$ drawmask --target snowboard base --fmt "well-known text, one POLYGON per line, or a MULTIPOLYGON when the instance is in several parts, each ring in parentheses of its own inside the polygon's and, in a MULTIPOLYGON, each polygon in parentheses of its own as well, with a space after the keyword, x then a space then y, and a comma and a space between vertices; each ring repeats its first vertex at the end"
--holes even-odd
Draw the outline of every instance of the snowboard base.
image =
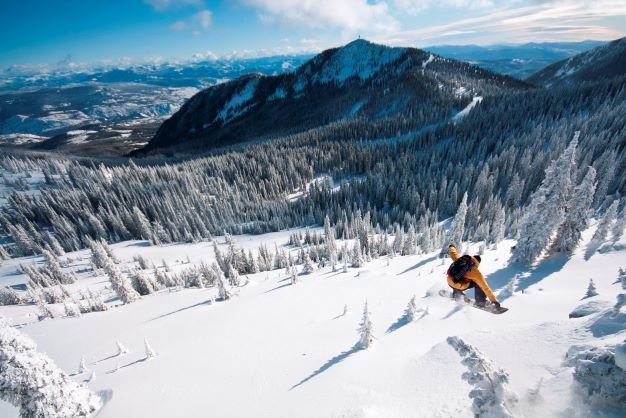
POLYGON ((501 314, 508 311, 508 308, 502 307, 498 308, 489 302, 487 302, 485 306, 481 307, 474 304, 472 300, 467 297, 463 295, 462 297, 458 298, 452 298, 452 291, 443 289, 439 291, 439 295, 445 298, 448 298, 467 305, 472 307, 478 309, 494 314, 501 314))

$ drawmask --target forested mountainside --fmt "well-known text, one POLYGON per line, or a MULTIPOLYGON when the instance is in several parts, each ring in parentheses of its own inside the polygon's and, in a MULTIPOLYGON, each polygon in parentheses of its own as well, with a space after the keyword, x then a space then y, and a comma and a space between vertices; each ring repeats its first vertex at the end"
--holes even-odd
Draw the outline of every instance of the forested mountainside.
POLYGON ((400 116, 410 121, 411 125, 417 128, 444 121, 469 104, 475 96, 487 96, 529 89, 529 85, 521 81, 494 73, 468 64, 444 58, 413 48, 394 48, 373 44, 364 40, 356 40, 341 48, 330 49, 316 56, 293 72, 276 76, 253 74, 209 88, 195 95, 173 116, 165 121, 149 144, 134 155, 159 152, 176 152, 207 149, 250 140, 293 134, 341 120, 364 119, 370 121, 381 121, 400 116))
POLYGON ((625 146, 626 79, 574 87, 524 92, 498 97, 487 97, 465 118, 430 131, 396 136, 404 121, 398 119, 377 125, 358 120, 340 122, 269 142, 250 145, 244 149, 178 163, 157 163, 110 165, 55 159, 22 160, 4 156, 1 164, 15 172, 41 166, 43 178, 40 193, 14 193, 0 215, 3 232, 11 235, 16 244, 8 248, 14 256, 38 252, 55 238, 64 249, 83 248, 90 238, 102 238, 112 242, 134 238, 152 239, 156 242, 190 241, 229 231, 258 233, 320 223, 327 213, 335 224, 347 223, 356 213, 368 214, 371 224, 386 230, 413 226, 423 238, 425 248, 436 247, 442 238, 440 220, 453 215, 466 192, 469 206, 467 236, 477 240, 486 237, 503 208, 506 215, 506 236, 516 236, 518 221, 533 192, 543 180, 547 164, 562 153, 576 131, 581 131, 573 183, 579 183, 591 165, 599 173, 593 208, 601 210, 610 201, 626 193, 625 146))
POLYGON ((626 72, 626 38, 621 38, 604 45, 595 48, 589 51, 581 53, 570 58, 558 62, 551 65, 529 77, 527 81, 535 84, 549 87, 550 86, 560 84, 574 84, 587 81, 595 81, 623 76, 626 72))

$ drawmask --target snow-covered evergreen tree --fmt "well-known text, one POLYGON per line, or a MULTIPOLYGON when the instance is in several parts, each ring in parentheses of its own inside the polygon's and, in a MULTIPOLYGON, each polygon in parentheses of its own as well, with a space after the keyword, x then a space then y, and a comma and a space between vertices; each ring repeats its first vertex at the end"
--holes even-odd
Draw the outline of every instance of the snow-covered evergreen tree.
POLYGON ((47 264, 45 272, 51 277, 54 282, 61 284, 70 284, 75 282, 74 277, 70 274, 63 272, 60 265, 59 261, 56 255, 49 251, 44 249, 42 252, 47 264))
POLYGON ((410 322, 412 322, 416 320, 418 311, 416 304, 415 296, 413 296, 409 302, 406 309, 404 314, 406 319, 410 322))
POLYGON ((0 288, 0 306, 18 305, 22 303, 22 299, 18 293, 13 289, 9 287, 0 288))
POLYGON ((223 274, 221 269, 214 263, 212 267, 215 272, 216 283, 218 290, 218 295, 220 300, 224 301, 229 300, 231 296, 230 292, 227 288, 223 274))
POLYGON ((308 253, 306 253, 304 258, 303 267, 303 271, 302 269, 303 274, 308 274, 306 275, 313 273, 314 269, 311 259, 308 253))
POLYGON ((81 316, 81 312, 79 306, 72 300, 66 300, 63 302, 64 306, 64 310, 66 317, 79 317, 81 316))
POLYGON ((157 354, 153 349, 146 338, 144 338, 144 343, 146 359, 151 359, 157 356, 157 354))
POLYGON ((624 231, 626 227, 626 205, 622 210, 619 216, 618 216, 612 229, 612 238, 613 242, 619 241, 623 235, 624 231))
POLYGON ((137 232, 138 236, 142 239, 150 241, 152 244, 153 240, 153 234, 150 223, 144 213, 135 205, 132 210, 133 212, 133 217, 134 227, 137 232))
POLYGON ((475 417, 488 418, 514 418, 512 408, 517 401, 517 396, 507 388, 508 380, 508 375, 504 370, 495 368, 491 362, 477 349, 464 341, 459 337, 447 337, 447 343, 462 357, 462 363, 469 370, 461 376, 473 387, 468 396, 473 400, 472 409, 475 417))
POLYGON ((506 215, 505 210, 502 206, 496 213, 496 216, 493 223, 492 222, 489 238, 489 242, 493 244, 493 248, 497 250, 498 243, 504 239, 506 226, 506 215))
POLYGON ((594 283, 593 279, 590 279, 586 293, 584 297, 585 298, 589 298, 598 295, 597 290, 594 283))
POLYGON ((38 298, 34 301, 37 305, 38 311, 38 318, 39 320, 48 319, 53 319, 55 316, 54 312, 49 308, 45 302, 41 297, 36 297, 38 298))
POLYGON ((467 201, 468 197, 466 191, 463 196, 462 200, 458 208, 450 229, 446 243, 443 247, 442 252, 447 252, 448 245, 453 245, 457 248, 460 248, 463 239, 465 228, 465 224, 468 207, 467 205, 467 201))
POLYGON ((104 268, 108 261, 114 262, 108 254, 105 249, 101 242, 98 241, 88 240, 88 244, 90 248, 91 252, 91 259, 92 263, 96 268, 100 269, 104 268))
POLYGON ((111 287, 117 294, 122 302, 125 304, 131 303, 139 299, 139 295, 132 286, 129 280, 123 275, 115 264, 110 259, 104 264, 104 269, 111 283, 111 287))
POLYGON ((368 309, 368 303, 366 300, 364 307, 362 319, 358 330, 360 335, 359 344, 360 349, 366 349, 370 347, 374 340, 374 337, 372 327, 372 323, 370 317, 370 313, 368 309))
POLYGON ((88 370, 85 359, 86 358, 82 357, 81 358, 78 369, 78 373, 81 374, 82 374, 88 371, 88 370))
POLYGON ((37 352, 35 343, 27 336, 8 325, 4 318, 0 318, 0 398, 18 407, 20 416, 27 418, 43 417, 50 418, 89 417, 101 404, 100 399, 91 391, 73 381, 67 374, 57 367, 53 361, 44 354, 37 352))
POLYGON ((415 231, 415 228, 412 223, 409 227, 407 235, 403 245, 402 255, 413 255, 417 253, 417 239, 415 231))
POLYGON ((121 356, 128 353, 129 351, 129 349, 124 346, 120 341, 116 341, 117 351, 117 356, 121 356))
POLYGON ((295 266, 293 266, 291 272, 290 276, 291 284, 293 285, 297 284, 298 280, 297 278, 297 274, 295 266))
POLYGON ((539 188, 533 195, 529 206, 519 226, 520 238, 513 250, 512 261, 524 265, 530 265, 538 258, 548 245, 555 230, 560 227, 564 220, 572 186, 572 173, 576 160, 576 150, 578 142, 579 132, 576 132, 574 139, 560 157, 552 162, 545 172, 545 176, 539 188))
POLYGON ((582 233, 587 227, 590 213, 590 209, 594 199, 594 195, 596 187, 596 172, 593 167, 589 167, 587 173, 579 185, 575 188, 573 193, 567 204, 565 219, 558 229, 556 237, 552 245, 552 251, 557 252, 571 252, 576 248, 581 239, 582 233))
POLYGON ((150 276, 143 271, 139 270, 131 273, 131 284, 137 293, 142 296, 151 294, 158 290, 159 286, 157 282, 150 276))
POLYGON ((227 269, 227 277, 228 275, 230 285, 234 287, 240 286, 240 278, 239 273, 234 267, 232 264, 228 264, 227 269))
POLYGON ((593 236, 591 241, 597 245, 604 243, 607 238, 610 229, 612 225, 616 218, 619 200, 614 200, 607 210, 603 218, 599 222, 596 230, 593 236))
POLYGON ((400 254, 402 253, 402 249, 404 245, 404 234, 402 228, 399 224, 396 224, 396 227, 394 235, 394 239, 392 245, 392 250, 393 250, 395 254, 400 254))
POLYGON ((358 268, 362 266, 364 263, 363 254, 362 256, 361 248, 360 244, 358 240, 355 240, 351 254, 351 263, 352 267, 358 268))

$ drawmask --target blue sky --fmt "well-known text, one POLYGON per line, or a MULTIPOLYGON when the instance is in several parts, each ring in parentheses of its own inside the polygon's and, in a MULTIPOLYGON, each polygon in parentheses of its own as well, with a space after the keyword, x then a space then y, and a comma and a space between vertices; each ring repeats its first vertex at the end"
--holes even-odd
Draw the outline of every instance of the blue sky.
POLYGON ((626 36, 626 0, 294 0, 107 0, 3 0, 0 17, 0 68, 16 65, 47 65, 52 67, 69 63, 127 62, 131 61, 183 59, 233 55, 252 56, 288 53, 315 52, 350 41, 359 35, 386 44, 421 47, 438 44, 471 44, 520 43, 535 41, 571 41, 588 39, 607 40, 626 36))

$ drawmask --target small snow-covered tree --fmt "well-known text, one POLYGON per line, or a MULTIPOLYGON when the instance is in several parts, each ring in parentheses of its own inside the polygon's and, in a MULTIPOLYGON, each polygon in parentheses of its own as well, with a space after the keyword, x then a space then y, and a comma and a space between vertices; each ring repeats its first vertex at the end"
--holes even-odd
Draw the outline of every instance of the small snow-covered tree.
POLYGON ((91 391, 75 382, 64 372, 46 355, 36 351, 36 345, 30 338, 8 325, 4 318, 0 318, 0 398, 18 407, 20 416, 26 418, 44 417, 49 418, 88 417, 101 405, 100 399, 91 391))
POLYGON ((618 216, 612 229, 612 238, 613 242, 619 241, 623 235, 624 231, 626 227, 626 206, 622 210, 620 215, 618 216))
POLYGON ((126 304, 131 303, 139 299, 139 295, 132 286, 129 280, 123 275, 115 264, 109 259, 104 266, 104 269, 111 283, 111 287, 118 295, 123 303, 126 304))
POLYGON ((412 223, 409 227, 407 235, 403 245, 402 251, 402 255, 413 255, 417 253, 417 239, 414 227, 412 223))
POLYGON ((95 293, 90 290, 88 290, 86 299, 87 303, 87 311, 83 310, 83 313, 90 312, 99 312, 108 310, 107 306, 104 302, 100 294, 95 293))
POLYGON ((498 249, 497 248, 498 243, 502 241, 504 238, 506 226, 506 213, 504 208, 500 208, 496 213, 494 220, 492 224, 489 236, 489 240, 493 245, 494 249, 498 249))
POLYGON ((486 418, 513 418, 512 407, 517 401, 516 395, 508 390, 508 374, 502 369, 498 369, 477 349, 464 341, 459 337, 447 337, 447 343, 462 357, 462 363, 469 369, 461 376, 473 387, 468 396, 473 400, 472 409, 475 417, 486 418))
POLYGON ((441 252, 446 252, 449 244, 453 245, 457 248, 460 248, 462 242, 465 229, 465 224, 468 207, 467 202, 468 199, 467 192, 465 192, 462 199, 452 223, 452 225, 448 234, 447 240, 441 252))
POLYGON ((227 274, 229 279, 230 285, 235 287, 240 286, 240 277, 238 271, 234 268, 232 264, 228 264, 227 270, 227 274))
POLYGON ((392 245, 392 250, 397 254, 401 254, 403 246, 404 246, 404 233, 402 227, 398 224, 396 224, 396 227, 394 235, 394 239, 392 245))
POLYGON ((580 184, 575 188, 573 193, 567 204, 565 219, 558 229, 556 237, 553 242, 552 247, 552 252, 571 252, 576 248, 581 239, 582 233, 588 226, 590 208, 593 202, 596 185, 596 172, 593 167, 589 167, 587 173, 580 184))
POLYGON ((304 273, 302 274, 311 274, 314 270, 314 268, 310 257, 308 253, 306 253, 304 257, 303 268, 302 272, 304 273))
POLYGON ((612 224, 615 221, 617 213, 617 209, 619 201, 618 200, 614 200, 607 210, 603 218, 599 221, 598 226, 592 238, 592 242, 593 242, 597 245, 603 244, 607 237, 612 224))
POLYGON ((584 297, 585 298, 589 298, 598 295, 593 279, 590 279, 586 293, 584 297))
POLYGON ((45 270, 48 275, 52 278, 54 282, 61 284, 70 284, 75 282, 74 277, 70 274, 63 272, 60 265, 59 261, 56 255, 49 251, 44 249, 42 252, 46 261, 47 265, 45 270))
POLYGON ((88 371, 88 369, 84 357, 81 357, 81 358, 78 369, 78 373, 81 374, 82 374, 88 371))
POLYGON ((124 346, 120 341, 116 341, 117 350, 117 356, 121 356, 128 353, 129 351, 129 349, 124 346))
POLYGON ((416 304, 415 296, 413 296, 409 302, 406 309, 404 314, 408 321, 411 322, 415 321, 417 319, 417 315, 418 311, 416 304))
POLYGON ((158 290, 159 286, 157 282, 150 276, 143 271, 139 270, 131 273, 131 284, 137 293, 142 296, 151 294, 158 290))
POLYGON ((37 305, 38 309, 38 318, 39 320, 48 319, 53 319, 55 316, 53 312, 47 305, 44 300, 40 297, 36 297, 38 298, 34 301, 37 305))
POLYGON ((366 300, 364 307, 362 319, 358 330, 360 335, 359 346, 362 349, 366 349, 370 347, 374 340, 374 337, 372 327, 372 323, 370 317, 370 313, 368 309, 368 304, 366 300))
POLYGON ((88 244, 90 248, 91 252, 91 259, 92 263, 95 267, 99 269, 103 269, 108 262, 115 262, 108 254, 102 243, 98 241, 88 240, 88 244))
POLYGON ((153 349, 146 338, 144 338, 144 343, 146 359, 151 359, 157 356, 157 354, 153 349))
POLYGON ((215 273, 216 280, 215 280, 218 290, 218 295, 221 300, 225 301, 231 298, 230 292, 227 288, 223 274, 221 269, 214 263, 212 267, 215 273))
POLYGON ((81 312, 79 307, 73 300, 67 301, 67 300, 63 302, 65 315, 68 317, 79 317, 81 316, 81 312))
POLYGON ((22 303, 22 299, 15 290, 9 287, 0 288, 0 306, 17 305, 22 303))
POLYGON ((353 248, 351 254, 351 263, 352 267, 358 268, 362 266, 364 262, 363 256, 361 251, 361 247, 358 240, 355 240, 353 248))

